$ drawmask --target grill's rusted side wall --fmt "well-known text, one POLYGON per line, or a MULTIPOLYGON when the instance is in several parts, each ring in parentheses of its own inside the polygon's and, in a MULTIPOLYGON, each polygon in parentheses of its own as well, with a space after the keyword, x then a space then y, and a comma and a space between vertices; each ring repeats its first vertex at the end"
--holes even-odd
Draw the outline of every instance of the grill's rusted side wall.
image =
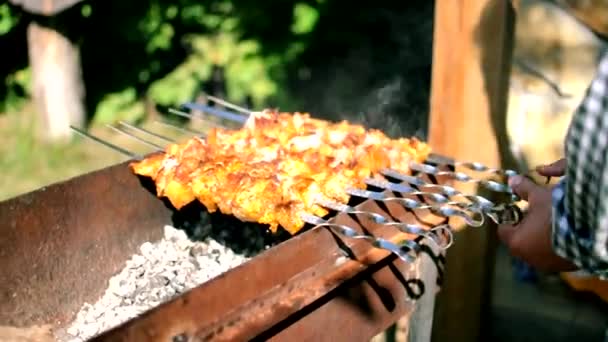
MULTIPOLYGON (((110 341, 158 341, 177 340, 200 341, 239 341, 276 339, 283 341, 304 340, 317 341, 352 340, 363 341, 368 340, 404 315, 408 316, 418 309, 417 304, 433 306, 434 300, 418 303, 420 295, 435 297, 444 266, 443 255, 415 236, 403 233, 394 228, 375 223, 368 218, 341 213, 332 218, 337 223, 395 242, 405 239, 417 239, 423 246, 418 261, 430 255, 432 261, 423 267, 403 262, 386 251, 374 248, 366 241, 344 238, 322 228, 310 230, 262 253, 252 260, 141 316, 96 338, 95 342, 110 341)), ((401 222, 414 223, 428 227, 445 221, 441 218, 419 212, 415 215, 395 201, 382 204, 367 200, 355 207, 359 210, 377 213, 401 222)), ((432 308, 428 308, 426 317, 418 316, 417 320, 424 331, 412 335, 423 342, 430 336, 432 308)), ((413 331, 419 327, 408 327, 413 331)), ((403 195, 410 198, 416 195, 403 195)))
MULTIPOLYGON (((437 280, 443 269, 442 259, 433 261, 424 253, 419 260, 427 260, 424 266, 407 264, 378 250, 372 250, 364 243, 346 241, 352 248, 355 261, 341 256, 334 236, 323 228, 306 233, 272 249, 257 258, 234 269, 143 315, 96 338, 94 342, 117 341, 168 341, 172 340, 211 341, 367 341, 402 317, 409 317, 420 309, 417 305, 418 295, 422 294, 424 298, 434 297, 438 289, 437 280)), ((427 301, 426 315, 418 318, 418 326, 410 326, 411 341, 428 341, 431 328, 434 300, 427 301)))
POLYGON ((143 187, 137 177, 132 174, 126 164, 114 166, 41 189, 0 203, 0 325, 22 326, 39 323, 60 323, 71 318, 84 302, 96 300, 106 288, 108 279, 123 267, 125 262, 143 242, 161 238, 163 225, 171 222, 172 211, 150 191, 143 187))

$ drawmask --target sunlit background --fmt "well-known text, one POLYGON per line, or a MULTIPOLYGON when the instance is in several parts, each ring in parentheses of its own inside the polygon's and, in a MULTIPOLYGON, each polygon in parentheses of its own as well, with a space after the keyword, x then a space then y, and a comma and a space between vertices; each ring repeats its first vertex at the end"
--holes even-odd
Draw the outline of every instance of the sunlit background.
MULTIPOLYGON (((185 102, 199 100, 204 92, 253 109, 276 107, 288 111, 307 111, 318 117, 356 121, 382 130, 392 136, 426 136, 432 60, 433 0, 380 1, 316 0, 301 1, 283 0, 252 1, 240 0, 197 1, 189 0, 83 0, 55 15, 43 16, 6 1, 0 4, 0 129, 0 201, 32 190, 125 160, 124 156, 87 140, 75 138, 69 124, 85 128, 96 135, 130 147, 134 142, 112 132, 105 125, 122 120, 145 127, 163 121, 185 124, 167 112, 185 102)), ((509 100, 508 127, 513 146, 509 146, 524 169, 561 158, 562 140, 572 114, 593 75, 600 51, 605 47, 604 34, 608 32, 608 7, 603 1, 521 0, 519 4, 509 100)), ((594 285, 595 294, 583 295, 570 291, 561 279, 541 278, 529 284, 514 276, 509 258, 499 259, 493 317, 498 323, 495 333, 510 341, 521 330, 508 328, 510 322, 523 322, 549 340, 580 334, 602 335, 608 321, 602 299, 596 295, 606 293, 604 283, 578 283, 585 288, 594 285)), ((28 1, 34 7, 43 1, 28 1)))

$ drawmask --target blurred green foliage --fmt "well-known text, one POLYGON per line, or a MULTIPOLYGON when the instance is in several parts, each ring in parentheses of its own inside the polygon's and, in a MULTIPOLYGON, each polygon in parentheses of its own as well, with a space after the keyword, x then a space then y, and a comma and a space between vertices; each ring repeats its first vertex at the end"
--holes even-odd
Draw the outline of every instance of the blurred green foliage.
POLYGON ((8 3, 3 3, 5 4, 0 4, 0 35, 5 35, 14 28, 19 20, 19 15, 15 13, 11 7, 8 3))
POLYGON ((119 119, 135 120, 145 115, 144 100, 150 101, 162 108, 176 106, 190 100, 214 83, 214 70, 219 67, 223 74, 227 99, 243 104, 249 99, 254 106, 263 106, 270 97, 281 98, 280 90, 281 68, 297 49, 292 47, 292 35, 300 35, 312 30, 317 12, 313 7, 287 1, 280 4, 286 14, 282 29, 274 26, 276 20, 265 20, 276 17, 251 12, 251 8, 262 9, 266 12, 276 12, 269 2, 264 8, 243 0, 223 1, 155 0, 133 3, 110 0, 102 2, 90 2, 81 6, 91 6, 86 18, 72 19, 85 33, 80 33, 82 55, 87 93, 88 106, 94 114, 94 122, 106 122, 119 119), (286 33, 276 37, 276 46, 285 52, 266 54, 256 36, 247 37, 242 33, 252 27, 262 27, 262 34, 286 33), (272 30, 266 31, 266 24, 259 26, 256 21, 250 22, 252 17, 260 21, 273 23, 272 30), (293 34, 289 28, 295 23, 293 34))
MULTIPOLYGON (((87 0, 51 19, 35 17, 5 3, 0 6, 0 51, 15 51, 0 65, 0 77, 5 80, 0 86, 0 111, 17 109, 30 94, 26 39, 27 24, 32 20, 52 25, 78 44, 81 54, 87 109, 92 123, 105 123, 120 119, 134 121, 143 119, 150 103, 161 109, 194 100, 201 91, 219 92, 230 101, 257 107, 278 106, 286 110, 309 110, 326 117, 355 119, 374 126, 396 125, 393 121, 383 119, 387 111, 398 117, 426 111, 430 81, 430 67, 433 2, 424 0, 393 2, 374 2, 335 0, 269 0, 262 2, 243 0, 196 1, 190 0, 143 0, 139 1, 87 0), (379 118, 372 120, 361 112, 374 112, 379 118), (387 98, 386 86, 395 91, 387 98), (216 80, 219 72, 224 80, 216 80)), ((423 123, 415 121, 413 125, 419 129, 423 123)))
POLYGON ((0 5, 0 51, 2 51, 2 59, 0 65, 0 113, 20 108, 25 102, 29 94, 29 70, 27 67, 27 49, 25 37, 25 20, 23 20, 24 14, 17 9, 5 2, 0 5))
MULTIPOLYGON (((89 142, 58 147, 35 138, 34 131, 41 123, 28 100, 31 94, 31 75, 28 65, 27 28, 32 21, 55 28, 79 46, 86 93, 86 105, 92 132, 101 137, 112 132, 95 124, 112 122, 116 120, 140 121, 144 127, 152 122, 146 116, 197 98, 201 91, 214 93, 231 101, 254 107, 277 107, 289 111, 308 111, 319 117, 333 119, 346 119, 381 129, 392 136, 416 134, 424 139, 430 82, 433 0, 383 1, 341 0, 269 0, 256 2, 245 0, 138 0, 86 0, 52 18, 38 17, 0 1, 0 132, 6 140, 0 149, 0 168, 4 177, 0 177, 0 200, 116 162, 117 153, 89 142)), ((133 143, 131 138, 118 145, 133 143)))

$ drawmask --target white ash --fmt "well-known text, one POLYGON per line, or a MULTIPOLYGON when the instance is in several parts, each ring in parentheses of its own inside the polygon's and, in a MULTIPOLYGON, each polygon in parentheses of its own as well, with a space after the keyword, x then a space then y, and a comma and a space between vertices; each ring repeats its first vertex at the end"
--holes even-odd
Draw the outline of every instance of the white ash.
POLYGON ((82 341, 121 324, 166 301, 213 278, 246 261, 248 257, 238 254, 211 238, 200 241, 191 241, 184 231, 165 225, 163 239, 155 243, 146 242, 140 248, 140 253, 128 260, 124 269, 109 280, 109 285, 104 295, 94 304, 85 303, 67 330, 68 337, 65 341, 82 341))

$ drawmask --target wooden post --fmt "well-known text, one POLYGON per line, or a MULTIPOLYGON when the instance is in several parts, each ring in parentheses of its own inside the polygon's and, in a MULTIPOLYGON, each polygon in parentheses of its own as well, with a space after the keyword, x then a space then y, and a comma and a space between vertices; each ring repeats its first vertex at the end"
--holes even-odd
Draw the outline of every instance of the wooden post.
MULTIPOLYGON (((512 4, 508 1, 476 0, 461 0, 457 1, 437 1, 435 7, 433 66, 429 141, 436 152, 459 160, 478 161, 490 166, 504 167, 513 165, 513 160, 508 151, 506 128, 506 108, 513 38, 514 14, 512 4)), ((455 243, 448 252, 446 268, 445 282, 437 299, 433 336, 435 341, 477 341, 483 338, 483 327, 489 326, 482 320, 488 316, 485 308, 490 302, 489 292, 494 261, 495 226, 485 226, 481 228, 465 229, 456 234, 455 243)), ((475 190, 467 184, 467 191, 475 190)))
POLYGON ((41 121, 43 138, 54 141, 67 139, 72 136, 69 125, 82 126, 85 122, 84 87, 81 72, 79 48, 59 32, 51 27, 46 27, 32 21, 28 27, 27 34, 30 64, 32 75, 33 97, 41 121))

